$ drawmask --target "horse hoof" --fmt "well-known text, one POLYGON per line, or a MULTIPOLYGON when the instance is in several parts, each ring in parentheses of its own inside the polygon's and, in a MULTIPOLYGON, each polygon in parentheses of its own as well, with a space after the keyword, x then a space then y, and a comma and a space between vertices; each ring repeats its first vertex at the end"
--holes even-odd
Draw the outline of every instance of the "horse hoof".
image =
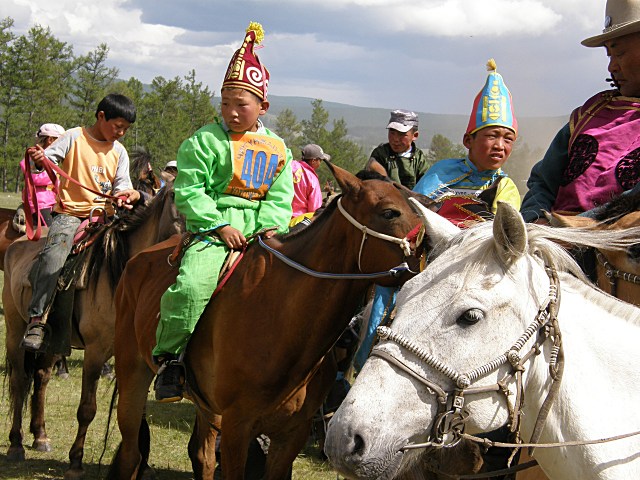
POLYGON ((69 378, 71 378, 70 377, 69 373, 58 373, 57 376, 60 379, 65 380, 69 378))
POLYGON ((52 450, 51 444, 49 440, 48 439, 46 440, 34 440, 32 447, 34 449, 39 452, 51 452, 52 450))
POLYGON ((10 461, 20 462, 25 461, 25 453, 24 448, 20 447, 10 447, 7 452, 6 458, 10 461))
POLYGON ((83 469, 70 469, 65 472, 64 476, 64 480, 82 480, 84 477, 84 473, 83 469))
POLYGON ((142 474, 139 478, 142 480, 156 480, 157 476, 155 470, 152 468, 147 466, 144 470, 142 474))

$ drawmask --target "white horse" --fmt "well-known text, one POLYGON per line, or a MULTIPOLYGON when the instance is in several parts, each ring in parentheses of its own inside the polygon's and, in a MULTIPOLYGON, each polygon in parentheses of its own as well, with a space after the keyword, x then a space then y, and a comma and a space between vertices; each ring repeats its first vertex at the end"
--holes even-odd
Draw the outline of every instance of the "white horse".
POLYGON ((381 339, 328 427, 325 451, 335 468, 350 478, 391 478, 410 467, 424 450, 412 449, 410 444, 443 444, 481 432, 489 432, 509 423, 524 442, 565 445, 534 449, 534 456, 550 479, 640 479, 640 434, 640 416, 636 410, 640 402, 640 353, 640 309, 613 298, 592 286, 558 242, 625 247, 640 238, 639 229, 603 233, 581 229, 559 229, 525 224, 517 211, 505 204, 500 204, 495 220, 461 232, 452 231, 423 209, 427 234, 444 246, 426 270, 407 283, 399 293, 396 318, 390 329, 381 328, 381 339), (624 439, 571 446, 565 443, 608 439, 624 435, 624 439), (540 414, 547 398, 548 415, 540 414))

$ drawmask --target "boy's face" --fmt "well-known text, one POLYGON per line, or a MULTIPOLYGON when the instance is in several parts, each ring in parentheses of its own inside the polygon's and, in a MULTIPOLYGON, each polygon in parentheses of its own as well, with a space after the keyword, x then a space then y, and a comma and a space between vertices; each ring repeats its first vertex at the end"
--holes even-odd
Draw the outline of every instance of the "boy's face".
POLYGON ((409 150, 413 141, 418 138, 418 132, 411 129, 404 133, 394 129, 389 128, 388 131, 388 141, 391 148, 394 153, 403 153, 409 150))
POLYGON ((113 142, 123 137, 131 125, 130 122, 121 117, 113 118, 109 120, 106 120, 104 112, 100 111, 97 115, 96 127, 94 133, 97 140, 113 142))
POLYGON ((473 134, 465 134, 463 138, 463 144, 468 150, 469 160, 481 171, 498 169, 506 162, 512 150, 513 144, 516 139, 516 134, 510 129, 503 127, 486 127, 473 134))
POLYGON ((267 112, 269 105, 269 101, 262 101, 254 94, 246 90, 236 88, 232 89, 223 89, 221 93, 221 114, 226 124, 232 132, 257 131, 258 125, 258 118, 267 112))

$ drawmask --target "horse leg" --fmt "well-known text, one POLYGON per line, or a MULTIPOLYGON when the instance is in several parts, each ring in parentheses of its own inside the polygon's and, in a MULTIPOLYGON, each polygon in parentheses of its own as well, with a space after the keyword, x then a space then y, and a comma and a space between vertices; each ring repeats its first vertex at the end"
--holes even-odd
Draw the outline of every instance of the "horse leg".
POLYGON ((311 428, 311 421, 304 418, 298 418, 294 425, 270 439, 269 451, 267 456, 266 469, 264 480, 278 480, 291 478, 292 465, 298 454, 304 446, 309 436, 311 428))
POLYGON ((153 476, 152 470, 147 466, 149 447, 149 437, 142 429, 148 430, 144 416, 149 387, 154 375, 141 358, 137 356, 134 360, 128 361, 116 351, 116 360, 115 367, 119 396, 117 410, 117 420, 122 439, 121 444, 110 468, 108 479, 131 480, 138 478, 138 472, 146 471, 145 475, 153 476), (146 445, 140 446, 139 441, 144 441, 146 445), (126 371, 126 374, 119 374, 120 371, 126 371), (142 430, 145 435, 140 435, 142 430))
POLYGON ((223 476, 225 480, 243 480, 244 476, 248 453, 248 446, 253 437, 250 424, 241 420, 243 415, 237 415, 232 412, 224 412, 222 418, 222 430, 224 433, 221 438, 220 448, 220 452, 223 469, 223 476))
POLYGON ((45 422, 46 389, 51 377, 52 368, 55 358, 51 355, 35 355, 35 370, 33 373, 33 393, 31 399, 31 411, 30 432, 34 435, 33 447, 36 451, 45 452, 51 451, 51 443, 46 433, 45 422))
POLYGON ((103 363, 111 356, 95 346, 87 345, 85 350, 82 377, 81 397, 77 412, 78 428, 76 438, 69 452, 70 466, 64 476, 65 480, 72 480, 84 477, 83 465, 82 465, 86 435, 89 426, 95 417, 97 407, 96 394, 103 363))
POLYGON ((30 378, 25 370, 25 351, 18 348, 21 336, 17 338, 11 338, 8 331, 7 333, 6 343, 7 349, 7 361, 8 371, 10 375, 9 382, 9 393, 11 405, 11 413, 12 423, 9 435, 10 445, 7 452, 7 459, 11 461, 25 461, 25 451, 23 445, 23 435, 22 426, 24 405, 30 386, 30 378))
POLYGON ((215 428, 220 429, 220 416, 216 416, 213 422, 214 429, 210 424, 207 418, 204 417, 198 409, 193 430, 188 447, 189 456, 191 460, 192 468, 196 479, 212 480, 216 466, 215 448, 217 433, 215 428))

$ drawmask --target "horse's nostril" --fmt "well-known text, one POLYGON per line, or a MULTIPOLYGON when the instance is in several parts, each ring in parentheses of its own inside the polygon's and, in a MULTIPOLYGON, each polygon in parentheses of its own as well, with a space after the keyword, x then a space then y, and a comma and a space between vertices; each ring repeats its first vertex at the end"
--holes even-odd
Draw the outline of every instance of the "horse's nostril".
POLYGON ((355 456, 355 455, 359 455, 363 453, 364 449, 365 443, 363 439, 360 435, 356 434, 354 437, 354 445, 351 454, 355 456))

